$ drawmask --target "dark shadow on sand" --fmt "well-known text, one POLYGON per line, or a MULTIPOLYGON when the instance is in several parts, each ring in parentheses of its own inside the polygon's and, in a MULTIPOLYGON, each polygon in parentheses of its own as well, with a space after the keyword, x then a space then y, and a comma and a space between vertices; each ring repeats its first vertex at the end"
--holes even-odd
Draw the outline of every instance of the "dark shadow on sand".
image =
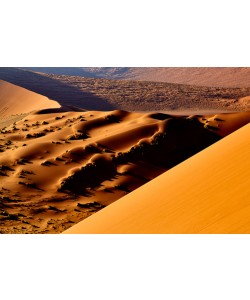
POLYGON ((116 108, 106 100, 90 92, 81 90, 76 87, 70 86, 57 80, 35 73, 17 68, 9 67, 2 67, 0 70, 0 79, 14 84, 48 97, 49 98, 58 101, 61 105, 66 106, 73 106, 82 108, 86 110, 95 110, 106 111, 113 110, 116 108))

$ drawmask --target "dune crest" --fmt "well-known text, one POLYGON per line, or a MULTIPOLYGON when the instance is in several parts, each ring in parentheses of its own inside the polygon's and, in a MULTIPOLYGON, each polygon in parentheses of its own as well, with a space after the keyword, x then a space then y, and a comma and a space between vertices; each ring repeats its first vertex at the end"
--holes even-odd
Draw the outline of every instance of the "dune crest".
POLYGON ((250 209, 249 195, 250 191, 250 142, 249 138, 250 132, 250 123, 230 135, 180 164, 147 184, 119 200, 103 210, 69 229, 64 233, 250 233, 250 223, 249 219, 250 209))
MULTIPOLYGON (((57 108, 61 106, 55 101, 51 100, 44 96, 35 93, 18 86, 12 84, 4 81, 0 79, 0 117, 2 122, 5 119, 10 119, 14 122, 16 116, 18 119, 18 115, 26 115, 33 110, 37 110, 47 108, 57 108)), ((1 122, 0 125, 1 127, 1 122)))

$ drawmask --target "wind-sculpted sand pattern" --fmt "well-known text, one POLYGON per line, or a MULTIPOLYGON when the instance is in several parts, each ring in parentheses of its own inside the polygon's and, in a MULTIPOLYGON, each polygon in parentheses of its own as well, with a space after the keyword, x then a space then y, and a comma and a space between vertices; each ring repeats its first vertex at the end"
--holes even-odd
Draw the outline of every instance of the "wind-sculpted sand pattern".
POLYGON ((131 113, 119 110, 107 112, 89 111, 82 112, 68 111, 59 108, 55 109, 37 111, 27 116, 23 119, 7 127, 1 129, 0 138, 0 178, 1 182, 0 193, 0 229, 2 233, 57 233, 61 232, 146 183, 191 156, 219 140, 226 134, 225 129, 227 123, 225 115, 201 116, 175 116, 159 113, 131 113))

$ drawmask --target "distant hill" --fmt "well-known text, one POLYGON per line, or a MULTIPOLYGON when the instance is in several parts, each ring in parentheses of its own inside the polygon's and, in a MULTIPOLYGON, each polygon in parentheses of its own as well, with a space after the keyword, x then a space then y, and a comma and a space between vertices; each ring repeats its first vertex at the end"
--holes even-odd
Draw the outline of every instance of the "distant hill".
MULTIPOLYGON (((60 75, 78 76, 85 77, 95 78, 118 79, 128 79, 132 76, 135 71, 134 69, 140 69, 140 68, 118 67, 25 67, 21 69, 42 73, 60 75)), ((144 69, 148 69, 146 68, 141 68, 144 69)))
POLYGON ((232 68, 234 67, 202 67, 204 68, 196 67, 177 67, 173 68, 169 67, 124 67, 79 67, 73 68, 62 67, 58 68, 54 67, 32 67, 24 69, 51 74, 76 76, 112 79, 125 80, 130 80, 151 81, 193 85, 215 87, 250 87, 250 68, 246 67, 232 68))

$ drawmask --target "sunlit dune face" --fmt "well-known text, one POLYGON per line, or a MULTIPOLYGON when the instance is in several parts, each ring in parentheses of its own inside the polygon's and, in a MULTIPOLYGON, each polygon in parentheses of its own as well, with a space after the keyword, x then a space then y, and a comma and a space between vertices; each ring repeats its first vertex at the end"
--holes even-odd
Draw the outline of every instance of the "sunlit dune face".
POLYGON ((166 233, 246 233, 250 233, 250 224, 249 220, 250 210, 249 194, 250 190, 250 159, 249 152, 250 142, 249 138, 250 130, 249 124, 233 133, 170 170, 101 211, 69 229, 64 233, 166 233))

